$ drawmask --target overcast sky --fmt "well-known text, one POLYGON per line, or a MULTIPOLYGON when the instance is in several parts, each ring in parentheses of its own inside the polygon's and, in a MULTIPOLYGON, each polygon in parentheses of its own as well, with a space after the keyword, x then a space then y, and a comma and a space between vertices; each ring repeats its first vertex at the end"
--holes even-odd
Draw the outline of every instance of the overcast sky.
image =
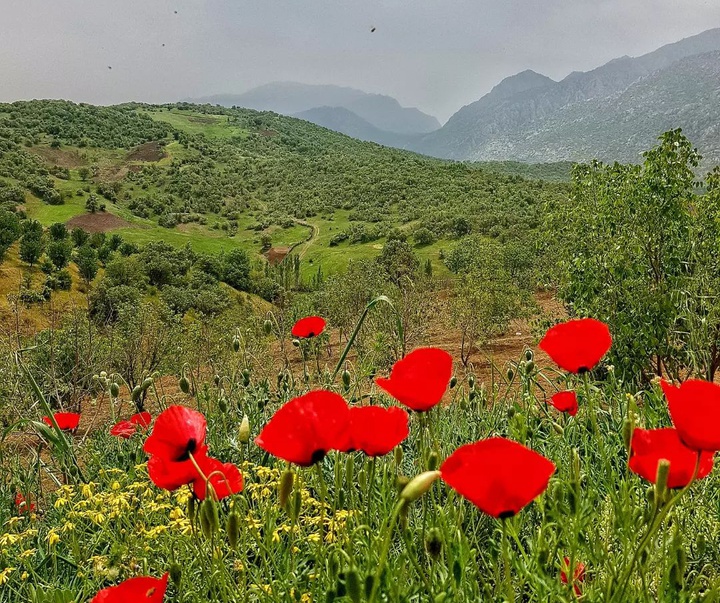
POLYGON ((237 93, 271 81, 286 80, 344 85, 394 96, 404 105, 418 107, 444 121, 461 106, 478 99, 504 77, 529 68, 558 80, 574 70, 588 70, 624 54, 636 56, 666 44, 720 25, 720 0, 0 0, 0 102, 28 98, 61 98, 105 104, 131 100, 165 102, 218 93, 237 93))

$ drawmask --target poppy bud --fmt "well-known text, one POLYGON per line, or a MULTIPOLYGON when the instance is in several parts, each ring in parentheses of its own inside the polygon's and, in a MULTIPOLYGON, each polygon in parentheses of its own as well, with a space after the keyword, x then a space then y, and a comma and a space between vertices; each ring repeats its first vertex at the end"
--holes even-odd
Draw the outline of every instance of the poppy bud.
POLYGON ((232 549, 236 549, 238 542, 240 530, 240 519, 238 514, 234 510, 228 515, 226 527, 228 541, 232 549))
POLYGON ((251 374, 249 369, 245 368, 242 372, 243 384, 244 387, 247 387, 250 383, 250 378, 251 374))
POLYGON ((409 503, 416 500, 430 489, 433 484, 440 476, 440 471, 426 471, 414 477, 403 490, 400 495, 403 500, 409 503))
POLYGON ((512 368, 508 368, 507 373, 507 379, 508 381, 512 381, 514 377, 514 371, 512 368))
POLYGON ((295 492, 293 501, 291 518, 295 521, 299 518, 302 506, 302 497, 300 489, 296 489, 295 492))
POLYGON ((232 347, 234 351, 235 352, 239 352, 241 344, 240 345, 240 340, 237 336, 233 338, 232 343, 232 347))
POLYGON ((140 398, 142 391, 140 386, 135 386, 132 391, 131 394, 131 399, 135 402, 137 402, 140 398))
POLYGON ((431 451, 428 457, 428 469, 431 471, 435 471, 439 465, 439 454, 435 451, 431 451))
POLYGON ((468 377, 468 385, 470 388, 474 388, 475 382, 475 378, 473 374, 470 374, 468 377))
POLYGON ((367 487, 367 474, 365 468, 364 468, 359 471, 358 476, 358 483, 360 486, 361 490, 366 491, 367 487))
POLYGON ((375 576, 372 574, 368 574, 365 578, 364 587, 365 593, 365 597, 368 601, 371 596, 375 581, 375 576))
POLYGON ((325 600, 326 603, 333 603, 335 600, 337 596, 337 592, 333 589, 329 589, 326 593, 325 600))
POLYGON ((508 409, 507 413, 508 419, 512 419, 515 416, 516 410, 514 406, 510 406, 508 409))
POLYGON ((400 475, 396 477, 395 485, 399 493, 403 491, 406 486, 410 483, 410 479, 406 476, 400 475))
POLYGON ((552 424, 553 429, 558 435, 562 435, 564 434, 564 430, 562 426, 556 422, 553 421, 552 424))
POLYGON ((535 367, 535 363, 531 360, 525 363, 525 370, 526 374, 528 374, 532 373, 535 367))
POLYGON ((201 526, 206 537, 209 538, 219 530, 219 514, 217 505, 212 498, 207 498, 202 502, 200 510, 201 526), (206 523, 203 525, 203 517, 206 523))
POLYGON ((442 592, 437 595, 434 600, 434 603, 444 603, 447 599, 448 595, 446 592, 442 592))
POLYGON ((227 400, 224 395, 221 395, 218 400, 218 407, 221 413, 226 413, 228 409, 227 402, 227 400))
POLYGON ((193 524, 195 520, 196 514, 196 500, 194 496, 192 496, 188 499, 187 508, 187 512, 188 518, 191 524, 193 524))
POLYGON ((117 398, 119 395, 120 390, 118 384, 114 382, 113 381, 110 385, 110 393, 113 398, 117 398))
POLYGON ((177 563, 171 563, 169 570, 169 575, 171 580, 175 587, 179 589, 180 587, 182 575, 182 570, 181 566, 177 563))
POLYGON ((360 603, 362 599, 360 581, 359 574, 356 568, 350 568, 345 575, 345 582, 348 595, 353 603, 360 603))
POLYGON ((185 375, 183 374, 180 379, 179 381, 179 385, 180 389, 184 394, 188 394, 190 390, 190 385, 189 381, 185 375))
POLYGON ((103 370, 103 371, 100 372, 99 377, 99 378, 104 380, 105 379, 107 378, 107 372, 103 370))
POLYGON ((525 353, 525 357, 526 361, 530 362, 533 361, 534 358, 534 354, 532 350, 530 349, 526 349, 525 353))
POLYGON ((150 387, 153 383, 153 379, 151 377, 147 377, 147 378, 143 380, 141 387, 142 390, 146 390, 150 388, 150 387))
POLYGON ((664 499, 664 497, 667 490, 667 483, 670 467, 670 462, 666 459, 660 459, 657 466, 657 470, 655 486, 656 492, 656 499, 659 505, 664 499))
POLYGON ((263 324, 263 330, 266 335, 270 335, 272 331, 272 322, 268 319, 266 319, 263 324))
POLYGON ((243 418, 239 427, 238 434, 238 440, 242 443, 247 443, 250 438, 250 428, 248 414, 244 414, 243 418))
POLYGON ((216 387, 220 385, 221 379, 221 378, 217 373, 214 377, 214 383, 216 387))
POLYGON ((454 375, 453 375, 450 381, 449 385, 450 389, 453 389, 457 384, 457 377, 454 375))
POLYGON ((281 508, 285 508, 289 499, 291 493, 293 489, 295 472, 287 468, 281 475, 279 487, 279 504, 281 508))
POLYGON ((476 397, 477 394, 475 389, 471 389, 469 392, 468 399, 471 401, 473 401, 476 397))
POLYGON ((672 587, 676 590, 682 589, 683 585, 684 578, 683 573, 677 564, 673 564, 670 569, 669 576, 669 580, 672 587))
POLYGON ((346 391, 350 389, 351 376, 348 370, 346 369, 345 369, 342 374, 342 379, 343 385, 346 391))
POLYGON ((631 413, 628 413, 628 416, 624 419, 622 427, 622 435, 624 444, 627 451, 630 451, 630 446, 632 435, 634 428, 634 418, 631 413))
POLYGON ((707 544, 705 536, 703 533, 700 533, 696 539, 695 546, 696 544, 696 552, 698 557, 703 557, 706 551, 706 546, 707 544))
POLYGON ((299 347, 300 345, 300 341, 297 339, 293 339, 292 341, 292 345, 296 347, 299 347))
POLYGON ((581 463, 579 451, 574 447, 571 452, 572 459, 572 463, 573 481, 579 484, 581 480, 581 463))
POLYGON ((354 483, 354 464, 355 462, 354 455, 348 453, 346 460, 345 471, 345 476, 346 484, 350 489, 354 483))
POLYGON ((425 548, 429 556, 434 560, 438 559, 442 550, 442 536, 438 528, 432 528, 427 533, 425 539, 425 548))
POLYGON ((394 460, 396 467, 400 467, 402 463, 403 457, 403 450, 401 446, 397 446, 394 450, 394 460))
POLYGON ((462 567, 458 559, 455 559, 452 566, 452 571, 454 580, 457 588, 459 586, 462 580, 462 573, 463 575, 462 567))

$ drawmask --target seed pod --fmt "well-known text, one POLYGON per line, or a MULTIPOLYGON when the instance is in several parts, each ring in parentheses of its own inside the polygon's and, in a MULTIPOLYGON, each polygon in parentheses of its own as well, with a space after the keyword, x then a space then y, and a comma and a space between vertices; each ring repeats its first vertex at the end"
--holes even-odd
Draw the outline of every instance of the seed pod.
POLYGON ((153 379, 150 377, 146 377, 148 378, 144 379, 141 386, 142 390, 146 390, 150 388, 151 387, 153 383, 153 379))
POLYGON ((137 402, 140 398, 142 391, 142 390, 140 386, 135 386, 132 391, 131 394, 131 399, 135 402, 137 402))
POLYGON ((188 394, 190 390, 190 383, 186 376, 183 374, 180 379, 179 381, 179 385, 180 389, 184 394, 188 394))
POLYGON ((414 477, 403 490, 400 495, 403 500, 409 503, 416 500, 430 489, 433 484, 440 476, 440 471, 426 471, 414 477))
POLYGON ((439 463, 439 454, 435 451, 431 451, 428 457, 428 471, 434 471, 438 469, 439 463))
POLYGON ((350 598, 353 603, 360 603, 362 599, 361 588, 359 574, 356 568, 350 568, 345 575, 345 580, 347 592, 350 598))
POLYGON ((434 560, 438 559, 442 551, 442 536, 440 530, 437 528, 431 528, 426 534, 424 545, 427 553, 434 560))
POLYGON ((457 383, 457 378, 454 374, 449 383, 450 390, 456 387, 457 383))
POLYGON ((533 361, 534 357, 534 354, 532 350, 531 349, 527 349, 525 352, 525 358, 527 362, 533 361))
POLYGON ((263 330, 265 334, 265 335, 269 335, 272 331, 272 324, 271 320, 267 319, 266 319, 263 324, 263 330))
POLYGON ((194 496, 192 496, 188 499, 187 508, 187 512, 188 518, 191 524, 193 524, 195 520, 196 514, 196 500, 194 496))
POLYGON ((119 386, 117 383, 113 382, 110 385, 110 393, 113 398, 117 398, 119 396, 120 390, 119 386))
POLYGON ((182 570, 181 566, 177 563, 172 563, 169 568, 169 576, 171 580, 175 587, 179 589, 180 587, 182 576, 182 570))
POLYGON ((243 418, 239 427, 238 434, 238 438, 239 442, 244 443, 248 443, 250 438, 250 430, 249 419, 246 413, 243 418))
POLYGON ((237 336, 233 338, 232 343, 232 347, 234 352, 239 352, 241 345, 240 340, 237 336))
POLYGON ((240 519, 238 513, 233 511, 228 515, 226 527, 228 541, 232 549, 236 549, 238 544, 240 529, 240 519))
POLYGON ((281 475, 279 486, 279 504, 281 508, 285 508, 293 489, 295 472, 287 468, 281 475))
POLYGON ((402 463, 403 457, 403 450, 401 446, 397 446, 394 450, 394 459, 396 467, 400 467, 402 463))
POLYGON ((468 377, 468 385, 470 388, 474 388, 475 384, 475 378, 473 374, 470 374, 468 377))
POLYGON ((349 390, 350 386, 351 378, 350 372, 346 369, 342 372, 342 379, 343 385, 346 391, 349 390))

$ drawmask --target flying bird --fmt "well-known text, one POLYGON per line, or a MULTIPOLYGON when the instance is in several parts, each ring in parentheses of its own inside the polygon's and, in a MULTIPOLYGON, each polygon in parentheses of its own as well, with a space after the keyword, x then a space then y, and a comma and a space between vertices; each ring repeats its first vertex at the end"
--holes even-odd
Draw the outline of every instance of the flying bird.
POLYGON ((370 33, 374 33, 376 31, 376 27, 374 26, 372 26, 370 31, 372 32, 370 33))

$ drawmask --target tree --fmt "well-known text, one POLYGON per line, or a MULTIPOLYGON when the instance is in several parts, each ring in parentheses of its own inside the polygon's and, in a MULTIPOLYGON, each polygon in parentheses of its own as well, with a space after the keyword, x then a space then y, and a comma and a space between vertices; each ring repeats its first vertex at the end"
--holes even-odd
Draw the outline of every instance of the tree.
POLYGON ((27 220, 22 225, 22 235, 20 241, 20 258, 31 266, 35 264, 42 254, 44 249, 43 229, 40 223, 35 220, 27 220))
POLYGON ((72 247, 69 241, 65 240, 60 241, 54 240, 49 243, 47 250, 47 255, 54 266, 58 270, 66 267, 70 260, 72 253, 72 247))
POLYGON ((87 199, 85 205, 85 210, 93 214, 100 210, 100 203, 98 197, 94 194, 90 194, 87 199))
POLYGON ((272 239, 270 235, 266 233, 263 233, 260 238, 261 244, 261 251, 266 251, 270 249, 272 245, 272 239))
POLYGON ((413 252, 411 247, 406 240, 397 239, 387 240, 377 260, 378 264, 384 269, 391 282, 397 286, 401 287, 405 286, 414 279, 416 273, 420 262, 413 252))
POLYGON ((88 232, 79 227, 75 227, 71 232, 71 236, 74 247, 80 247, 84 245, 88 240, 90 236, 88 232))
POLYGON ((60 222, 56 222, 51 225, 48 230, 50 237, 53 241, 63 241, 68 238, 69 234, 68 230, 65 224, 60 222))
POLYGON ((84 245, 77 249, 75 255, 75 263, 77 264, 80 275, 88 285, 96 276, 98 269, 98 259, 96 250, 88 245, 84 245))
POLYGON ((421 227, 414 231, 413 237, 417 246, 426 246, 431 244, 435 242, 435 236, 432 231, 425 227, 421 227))
POLYGON ((248 291, 250 286, 250 273, 251 267, 249 255, 243 250, 239 249, 233 249, 224 255, 224 260, 223 281, 236 289, 244 291, 248 291))
POLYGON ((81 166, 78 170, 78 174, 81 180, 83 181, 87 181, 91 174, 91 170, 87 167, 85 166, 81 166))
POLYGON ((20 234, 20 222, 18 217, 15 213, 5 210, 0 209, 0 261, 3 259, 5 254, 11 245, 16 241, 20 234))

